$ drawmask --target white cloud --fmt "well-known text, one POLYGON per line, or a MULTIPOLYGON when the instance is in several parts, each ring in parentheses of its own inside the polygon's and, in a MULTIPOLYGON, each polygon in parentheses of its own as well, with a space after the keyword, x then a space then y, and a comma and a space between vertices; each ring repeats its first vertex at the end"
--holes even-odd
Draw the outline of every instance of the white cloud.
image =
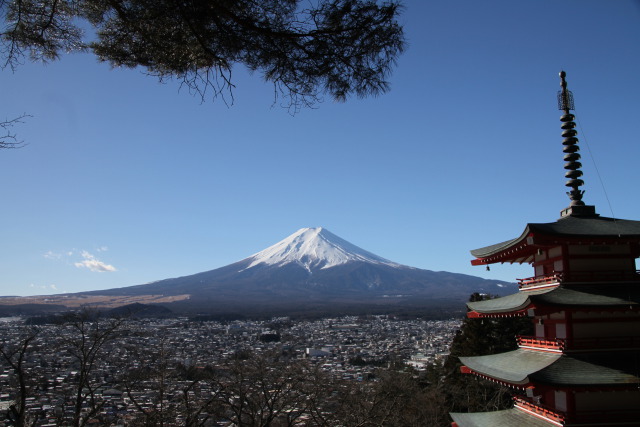
POLYGON ((59 253, 56 253, 52 251, 47 251, 43 256, 48 259, 61 259, 63 255, 59 253))
MULTIPOLYGON (((99 260, 92 254, 85 250, 79 252, 76 248, 72 250, 69 250, 60 252, 48 251, 43 255, 44 258, 52 260, 63 260, 68 264, 73 263, 74 266, 78 268, 86 268, 94 272, 113 272, 118 270, 114 266, 103 262, 99 260), (82 261, 73 262, 72 258, 77 258, 78 254, 82 257, 82 261)), ((99 253, 108 251, 108 246, 101 246, 95 249, 99 253)), ((51 289, 56 289, 55 285, 51 285, 51 289)), ((38 288, 39 286, 32 285, 38 288)))
POLYGON ((117 271, 115 267, 98 260, 95 256, 84 250, 81 255, 84 259, 83 261, 74 263, 75 266, 79 268, 86 268, 94 272, 112 272, 117 271))
POLYGON ((53 284, 47 285, 37 285, 33 283, 30 283, 28 286, 33 289, 38 290, 49 290, 58 291, 57 285, 53 284))

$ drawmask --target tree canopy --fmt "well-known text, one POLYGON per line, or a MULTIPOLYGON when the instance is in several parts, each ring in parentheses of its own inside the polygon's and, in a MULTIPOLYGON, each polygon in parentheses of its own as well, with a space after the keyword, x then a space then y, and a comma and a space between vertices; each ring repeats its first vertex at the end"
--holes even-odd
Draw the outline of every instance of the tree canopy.
POLYGON ((389 89, 388 77, 405 45, 403 29, 398 20, 402 7, 400 1, 348 0, 0 0, 3 26, 0 36, 4 66, 14 68, 27 58, 38 61, 50 61, 69 51, 91 51, 102 61, 109 62, 112 66, 139 67, 162 80, 174 78, 202 97, 233 96, 234 82, 232 72, 234 65, 242 64, 274 85, 275 97, 291 107, 310 106, 321 100, 325 94, 342 101, 353 95, 361 97, 383 93, 389 89))

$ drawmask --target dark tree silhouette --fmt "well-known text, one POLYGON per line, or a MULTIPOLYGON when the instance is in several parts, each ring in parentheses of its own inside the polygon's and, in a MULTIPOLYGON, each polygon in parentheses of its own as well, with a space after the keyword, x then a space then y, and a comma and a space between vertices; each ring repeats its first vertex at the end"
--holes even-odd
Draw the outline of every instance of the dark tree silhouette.
MULTIPOLYGON (((124 361, 124 372, 120 382, 133 407, 137 410, 137 416, 129 422, 131 426, 155 426, 159 427, 176 425, 176 419, 181 418, 181 425, 188 427, 199 427, 211 425, 210 418, 220 415, 216 391, 202 391, 202 384, 208 385, 215 376, 215 370, 210 368, 204 369, 179 363, 171 360, 178 358, 184 359, 184 354, 172 354, 167 351, 165 331, 160 330, 157 343, 152 346, 134 345, 128 347, 129 359, 124 361), (134 368, 130 366, 136 360, 153 360, 153 363, 148 363, 134 368), (152 394, 142 392, 152 388, 152 394)), ((141 337, 146 341, 151 335, 141 337)))
POLYGON ((306 364, 293 362, 281 357, 278 353, 268 353, 263 355, 252 355, 248 358, 240 357, 234 357, 229 359, 219 367, 219 373, 212 378, 212 388, 219 391, 217 398, 219 404, 226 409, 226 417, 233 425, 252 427, 282 425, 288 426, 299 425, 298 420, 305 413, 309 398, 306 392, 306 386, 311 380, 310 372, 306 364))
POLYGON ((39 329, 35 328, 25 328, 17 340, 14 338, 10 341, 3 339, 0 342, 0 366, 7 364, 11 370, 15 378, 16 386, 12 393, 14 396, 14 403, 10 406, 6 416, 7 425, 21 427, 29 425, 26 407, 26 400, 30 393, 31 387, 29 374, 25 369, 24 365, 26 357, 33 351, 34 345, 39 333, 39 329))
MULTIPOLYGON (((441 367, 443 376, 439 384, 448 412, 473 412, 490 411, 509 408, 512 404, 511 392, 506 388, 478 378, 472 375, 460 373, 461 362, 458 357, 494 354, 517 349, 516 335, 531 335, 533 326, 529 317, 508 318, 465 318, 450 347, 450 354, 441 367)), ((470 296, 470 301, 476 301, 491 298, 477 293, 470 296)), ((447 418, 442 425, 448 425, 451 421, 447 418)))
POLYGON ((98 313, 85 309, 79 312, 71 314, 63 318, 63 328, 67 330, 62 332, 63 339, 60 340, 60 350, 68 354, 77 370, 74 394, 71 399, 73 403, 73 418, 70 424, 75 427, 82 427, 93 421, 100 411, 105 401, 95 393, 102 385, 102 381, 96 378, 96 372, 107 359, 106 345, 118 337, 125 319, 104 319, 99 317, 98 313))
POLYGON ((389 90, 387 78, 405 44, 402 26, 397 21, 401 8, 399 1, 353 0, 115 0, 0 0, 4 29, 0 35, 6 66, 13 68, 26 57, 35 60, 53 60, 66 51, 91 50, 102 60, 115 66, 140 67, 161 79, 176 78, 192 91, 203 97, 210 91, 213 96, 229 94, 232 98, 232 71, 234 64, 243 64, 251 71, 261 73, 265 80, 273 83, 276 96, 283 96, 287 105, 296 108, 313 105, 326 93, 337 100, 344 100, 353 95, 360 96, 375 95, 389 90), (95 31, 86 38, 82 30, 89 26, 95 31))

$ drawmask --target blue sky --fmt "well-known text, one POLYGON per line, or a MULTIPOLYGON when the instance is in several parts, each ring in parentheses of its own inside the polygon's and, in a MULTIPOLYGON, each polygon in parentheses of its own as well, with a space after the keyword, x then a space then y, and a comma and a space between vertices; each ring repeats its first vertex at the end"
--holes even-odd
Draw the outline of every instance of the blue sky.
POLYGON ((567 204, 556 96, 559 85, 558 71, 564 69, 575 98, 587 201, 605 216, 640 220, 637 173, 640 143, 635 125, 640 117, 640 2, 628 0, 448 1, 409 0, 402 18, 409 45, 391 78, 391 91, 383 96, 337 103, 328 99, 316 109, 302 111, 293 117, 273 103, 273 87, 237 66, 233 107, 218 100, 202 102, 174 83, 162 84, 138 70, 112 69, 88 54, 73 54, 46 65, 29 63, 0 75, 0 120, 26 113, 32 116, 16 129, 28 145, 22 149, 0 151, 0 242, 0 295, 32 295, 103 289, 132 285, 214 269, 250 256, 303 227, 321 226, 360 247, 395 262, 426 269, 450 271, 503 280, 533 275, 530 266, 496 265, 490 271, 470 265, 470 250, 519 236, 527 222, 552 222, 567 204))

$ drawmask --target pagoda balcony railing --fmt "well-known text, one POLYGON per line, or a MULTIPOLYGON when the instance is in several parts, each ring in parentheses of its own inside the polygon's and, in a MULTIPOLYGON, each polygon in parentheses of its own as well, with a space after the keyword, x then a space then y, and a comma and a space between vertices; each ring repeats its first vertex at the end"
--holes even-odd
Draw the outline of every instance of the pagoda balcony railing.
POLYGON ((518 396, 514 396, 513 398, 515 406, 525 410, 533 413, 542 417, 556 422, 557 423, 564 423, 566 417, 566 413, 547 408, 542 405, 533 403, 523 398, 518 396))
POLYGON ((568 273, 566 272, 559 272, 551 275, 537 276, 521 279, 517 279, 520 289, 535 288, 539 288, 556 285, 565 282, 599 282, 610 281, 614 282, 633 281, 640 281, 640 270, 628 271, 622 271, 617 270, 613 271, 581 271, 568 273))
POLYGON ((521 279, 517 279, 520 289, 527 288, 536 288, 549 286, 556 285, 562 282, 563 273, 556 273, 552 275, 542 276, 537 276, 521 279))
POLYGON ((520 348, 525 348, 538 350, 555 352, 574 351, 608 349, 640 349, 640 336, 603 337, 591 338, 577 338, 569 339, 559 338, 547 339, 530 336, 516 336, 517 343, 520 348))
POLYGON ((521 348, 530 348, 539 350, 557 352, 561 352, 565 350, 566 340, 558 338, 554 339, 543 339, 535 337, 529 336, 516 336, 518 346, 521 348))

